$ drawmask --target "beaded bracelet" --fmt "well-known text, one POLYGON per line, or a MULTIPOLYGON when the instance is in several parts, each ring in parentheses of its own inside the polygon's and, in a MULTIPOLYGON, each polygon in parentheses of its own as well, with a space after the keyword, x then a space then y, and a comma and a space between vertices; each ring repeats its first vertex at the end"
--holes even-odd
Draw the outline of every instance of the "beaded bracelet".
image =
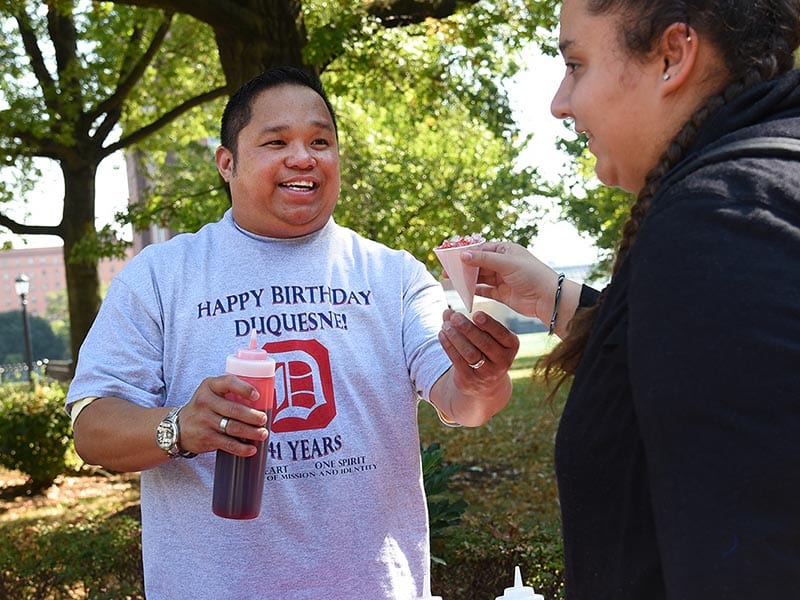
POLYGON ((563 282, 565 278, 565 273, 559 273, 558 277, 557 288, 555 293, 554 306, 552 316, 550 321, 548 335, 553 335, 555 327, 556 320, 558 315, 558 311, 562 289, 563 282))

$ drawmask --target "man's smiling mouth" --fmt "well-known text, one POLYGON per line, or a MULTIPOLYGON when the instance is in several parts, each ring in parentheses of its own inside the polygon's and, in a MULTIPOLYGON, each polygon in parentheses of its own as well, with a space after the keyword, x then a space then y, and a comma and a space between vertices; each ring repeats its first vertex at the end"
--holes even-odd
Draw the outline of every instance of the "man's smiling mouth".
POLYGON ((298 180, 296 181, 286 182, 280 184, 280 187, 289 189, 297 191, 310 191, 315 189, 319 186, 316 182, 309 180, 298 180))

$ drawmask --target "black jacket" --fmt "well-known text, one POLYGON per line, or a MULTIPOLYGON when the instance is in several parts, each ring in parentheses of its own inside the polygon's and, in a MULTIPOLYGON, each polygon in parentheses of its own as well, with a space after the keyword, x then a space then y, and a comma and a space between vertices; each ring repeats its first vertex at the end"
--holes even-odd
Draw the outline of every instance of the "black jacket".
MULTIPOLYGON (((556 459, 564 532, 567 598, 579 600, 642 600, 800 599, 800 161, 790 158, 741 156, 713 163, 677 177, 667 176, 642 225, 632 250, 609 288, 577 372, 557 435, 556 459)), ((761 136, 800 138, 800 73, 796 72, 752 89, 715 115, 702 129, 693 148, 675 172, 721 143, 761 136)))

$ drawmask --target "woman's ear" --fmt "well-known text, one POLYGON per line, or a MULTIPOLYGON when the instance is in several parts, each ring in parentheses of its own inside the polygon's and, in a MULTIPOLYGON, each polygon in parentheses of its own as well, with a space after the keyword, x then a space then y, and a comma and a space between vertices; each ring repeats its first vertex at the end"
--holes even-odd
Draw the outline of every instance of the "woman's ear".
POLYGON ((663 91, 668 94, 678 89, 693 76, 698 64, 699 41, 695 31, 685 23, 673 23, 663 32, 658 48, 658 54, 662 64, 662 70, 663 91))

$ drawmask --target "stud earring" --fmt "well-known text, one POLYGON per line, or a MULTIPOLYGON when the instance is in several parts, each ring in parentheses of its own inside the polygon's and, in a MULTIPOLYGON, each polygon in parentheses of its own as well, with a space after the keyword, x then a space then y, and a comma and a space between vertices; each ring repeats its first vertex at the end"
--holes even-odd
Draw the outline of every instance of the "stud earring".
POLYGON ((671 77, 671 76, 668 72, 664 72, 664 73, 662 76, 663 81, 668 81, 671 77))

